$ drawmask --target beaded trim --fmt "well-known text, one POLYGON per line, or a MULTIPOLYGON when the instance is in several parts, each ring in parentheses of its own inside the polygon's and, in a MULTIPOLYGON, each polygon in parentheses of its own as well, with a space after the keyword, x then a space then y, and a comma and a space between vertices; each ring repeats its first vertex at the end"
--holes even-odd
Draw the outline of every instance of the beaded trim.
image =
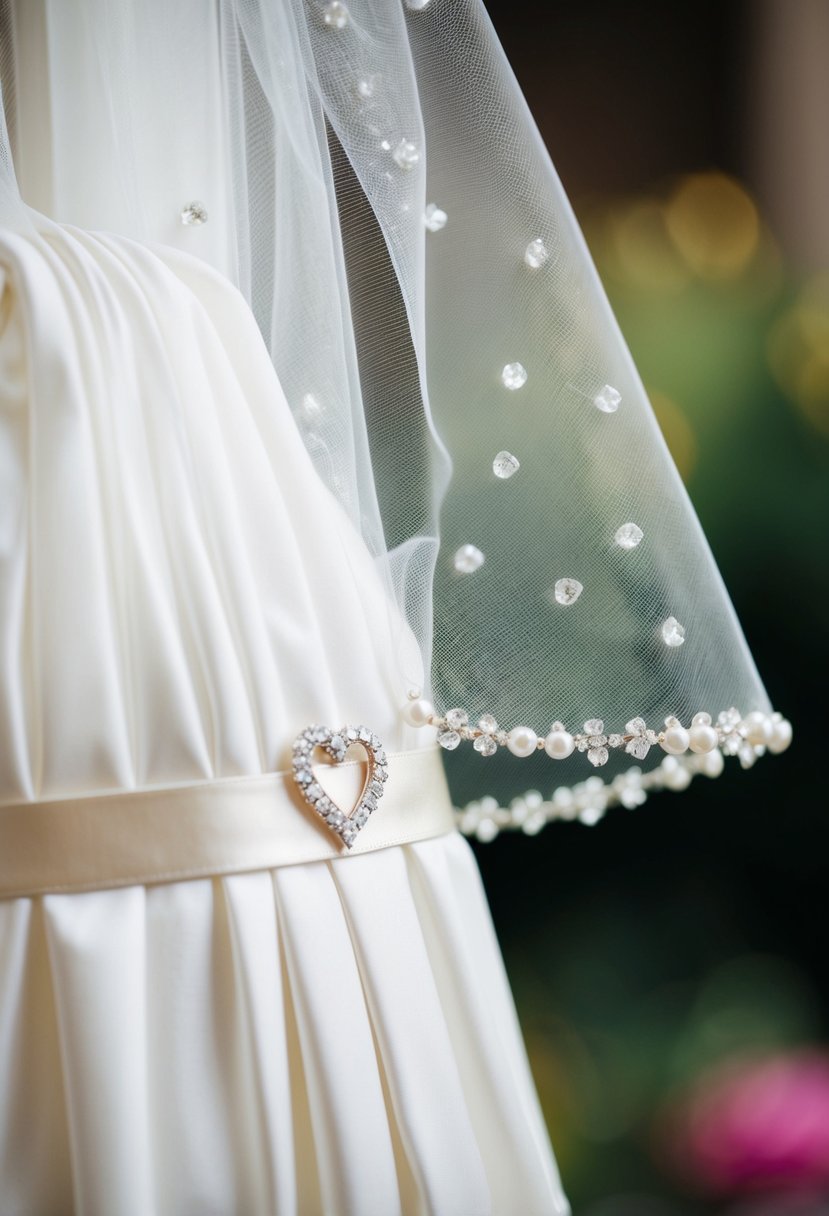
POLYGON ((545 737, 524 726, 503 731, 491 715, 484 715, 475 727, 470 726, 467 712, 457 707, 440 716, 418 690, 412 690, 402 714, 411 725, 436 727, 438 741, 446 750, 453 751, 464 741, 471 741, 480 755, 491 756, 503 745, 520 758, 543 750, 554 760, 562 760, 579 750, 597 768, 607 763, 614 748, 643 761, 654 745, 668 753, 656 768, 646 773, 634 766, 606 783, 598 775, 571 787, 558 787, 548 800, 532 789, 503 808, 492 795, 454 809, 458 830, 482 841, 493 840, 501 830, 520 830, 532 836, 553 820, 574 820, 590 825, 597 823, 609 808, 619 805, 630 808, 643 804, 649 793, 665 790, 685 790, 695 775, 718 776, 724 769, 724 756, 737 756, 743 769, 748 769, 767 751, 776 755, 788 749, 793 735, 792 724, 779 713, 752 712, 744 716, 734 707, 720 713, 715 725, 707 712, 696 713, 687 729, 676 717, 668 717, 661 731, 650 730, 642 718, 630 719, 623 733, 605 733, 603 721, 588 719, 582 732, 570 734, 560 722, 555 722, 545 737))
MULTIPOLYGON (((576 821, 588 826, 596 825, 609 809, 618 806, 633 809, 646 801, 649 794, 665 790, 680 791, 686 789, 695 775, 717 777, 724 769, 723 753, 718 749, 704 755, 666 756, 657 768, 646 773, 637 767, 632 767, 608 783, 596 775, 573 787, 560 787, 546 800, 538 790, 531 790, 513 799, 507 808, 500 806, 496 798, 489 796, 470 802, 464 808, 454 807, 456 825, 461 833, 487 843, 504 830, 519 830, 530 836, 536 835, 548 824, 555 821, 576 821)), ((742 768, 749 768, 766 749, 760 746, 738 752, 742 768)))
POLYGON ((476 726, 470 726, 467 712, 460 708, 449 709, 444 715, 436 714, 430 702, 413 693, 403 711, 407 720, 414 726, 431 726, 437 729, 437 741, 446 750, 454 750, 464 741, 471 741, 475 750, 485 757, 495 754, 499 747, 505 746, 519 758, 544 750, 554 760, 564 760, 575 751, 583 752, 595 768, 608 763, 611 750, 621 750, 638 760, 644 760, 654 745, 671 755, 678 756, 690 751, 701 756, 720 749, 725 755, 739 755, 753 763, 757 747, 777 753, 788 748, 792 737, 792 725, 779 713, 752 712, 744 717, 734 706, 720 713, 714 725, 710 713, 698 712, 686 728, 674 715, 666 718, 664 728, 657 731, 649 728, 640 716, 627 721, 623 732, 606 732, 602 720, 589 719, 581 732, 569 732, 560 721, 554 722, 546 736, 537 733, 529 727, 519 726, 507 731, 500 728, 492 715, 483 715, 476 726))

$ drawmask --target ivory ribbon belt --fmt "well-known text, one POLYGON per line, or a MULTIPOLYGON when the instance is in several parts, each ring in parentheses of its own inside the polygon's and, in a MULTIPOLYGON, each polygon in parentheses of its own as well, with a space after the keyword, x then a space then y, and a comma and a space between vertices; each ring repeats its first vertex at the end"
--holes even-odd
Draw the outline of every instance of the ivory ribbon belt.
MULTIPOLYGON (((344 857, 342 844, 302 799, 289 771, 195 783, 0 805, 0 898, 101 889, 234 873, 344 857)), ((348 856, 442 835, 454 830, 453 810, 437 747, 388 755, 388 780, 381 802, 358 836, 348 856)), ((347 810, 359 792, 365 766, 349 763, 313 767, 331 797, 347 810)))

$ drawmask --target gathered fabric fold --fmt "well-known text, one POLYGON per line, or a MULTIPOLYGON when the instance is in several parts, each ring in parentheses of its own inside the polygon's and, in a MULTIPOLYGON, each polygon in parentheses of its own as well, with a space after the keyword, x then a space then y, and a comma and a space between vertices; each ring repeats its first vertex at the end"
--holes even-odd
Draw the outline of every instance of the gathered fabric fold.
POLYGON ((0 1015, 0 1164, 4 1209, 11 1216, 153 1216, 324 1213, 329 1216, 545 1214, 566 1212, 474 861, 465 842, 455 834, 355 857, 210 879, 0 902, 0 962, 5 983, 0 1015))

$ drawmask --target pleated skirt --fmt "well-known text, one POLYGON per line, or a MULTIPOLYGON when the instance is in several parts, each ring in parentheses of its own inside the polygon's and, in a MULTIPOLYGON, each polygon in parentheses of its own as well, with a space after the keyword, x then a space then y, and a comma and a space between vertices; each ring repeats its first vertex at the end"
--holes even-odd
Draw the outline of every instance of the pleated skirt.
POLYGON ((539 1108, 477 868, 466 842, 455 834, 345 859, 202 880, 0 902, 0 1212, 5 1216, 254 1216, 271 1213, 370 1216, 433 1212, 437 1216, 526 1216, 568 1212, 539 1108))

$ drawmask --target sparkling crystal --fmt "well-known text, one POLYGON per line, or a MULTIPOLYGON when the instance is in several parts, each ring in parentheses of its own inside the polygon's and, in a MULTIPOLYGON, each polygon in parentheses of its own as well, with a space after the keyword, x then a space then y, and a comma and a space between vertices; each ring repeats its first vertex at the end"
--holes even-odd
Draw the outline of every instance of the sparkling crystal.
POLYGON ((475 739, 473 745, 474 749, 484 756, 492 756, 497 750, 497 744, 494 738, 490 735, 482 735, 475 739))
POLYGON ((644 760, 650 751, 651 744, 643 735, 628 742, 625 749, 626 753, 631 755, 637 759, 644 760))
POLYGON ((349 21, 349 11, 345 3, 340 0, 332 0, 325 7, 323 11, 323 17, 325 24, 334 29, 342 29, 346 27, 349 21))
POLYGON ((577 580, 573 578, 561 578, 555 583, 554 590, 554 595, 556 602, 562 605, 571 605, 578 599, 583 590, 583 585, 577 580))
POLYGON ((457 748, 461 741, 461 737, 455 730, 441 731, 437 737, 438 744, 447 750, 453 750, 457 748))
POLYGON ((527 266, 533 269, 538 269, 548 260, 549 254, 546 245, 542 239, 538 238, 531 241, 527 246, 524 255, 524 260, 527 266))
POLYGON ((448 727, 454 730, 458 730, 466 727, 469 721, 467 712, 461 708, 452 708, 446 712, 445 719, 448 727))
POLYGON ((740 711, 733 707, 718 714, 718 724, 725 729, 729 731, 735 730, 740 725, 741 719, 741 715, 740 711))
POLYGON ((360 741, 368 743, 371 739, 371 732, 367 727, 360 726, 358 729, 358 737, 360 741))
POLYGON ((527 371, 521 363, 516 362, 506 364, 502 369, 501 378, 505 387, 511 390, 516 390, 521 388, 527 381, 527 371))
POLYGON ((430 0, 406 0, 406 7, 413 11, 420 11, 428 7, 430 0))
POLYGON ((663 622, 661 629, 661 633, 664 643, 671 648, 676 648, 682 645, 685 640, 685 629, 678 621, 675 617, 671 616, 663 622))
POLYGON ((643 538, 643 532, 635 523, 629 522, 619 527, 615 534, 615 541, 618 546, 625 550, 630 550, 638 546, 643 538))
POLYGON ((620 734, 613 733, 608 736, 608 745, 611 747, 620 747, 624 741, 623 736, 620 734))
POLYGON ((201 202, 197 201, 193 201, 185 205, 180 214, 181 223, 186 226, 200 226, 206 223, 208 218, 208 214, 205 205, 201 202))
POLYGON ((359 80, 356 87, 359 96, 364 99, 368 100, 374 95, 376 86, 376 81, 374 77, 366 77, 359 80))
POLYGON ((470 574, 476 571, 483 565, 485 560, 484 555, 477 547, 471 544, 465 544, 454 553, 453 564, 457 572, 463 574, 470 574))
POLYGON ((410 171, 420 160, 420 153, 417 145, 413 142, 404 138, 399 141, 392 153, 392 157, 399 167, 410 171))
POLYGON ((621 395, 618 390, 611 386, 606 384, 598 394, 593 399, 594 405, 603 412, 612 413, 617 410, 621 401, 621 395))
POLYGON ((640 735, 645 733, 646 729, 646 723, 641 717, 637 717, 627 722, 625 728, 625 733, 633 735, 640 735))
POLYGON ((424 214, 424 222, 427 229, 432 232, 438 232, 446 226, 448 219, 447 213, 435 204, 431 203, 426 206, 424 214))
POLYGON ((498 723, 492 714, 485 714, 479 719, 478 726, 480 730, 486 734, 493 734, 497 729, 498 723))
POLYGON ((609 758, 609 754, 606 747, 602 746, 601 747, 591 748, 587 754, 589 762, 597 767, 606 764, 609 758))
POLYGON ((520 462, 515 456, 506 451, 500 451, 496 455, 493 461, 493 471, 497 478, 506 480, 514 475, 520 467, 520 462))
POLYGON ((323 789, 316 783, 312 783, 308 785, 306 792, 307 797, 313 801, 319 800, 323 795, 323 789))
POLYGON ((602 734, 604 730, 604 724, 602 720, 594 719, 584 722, 584 733, 589 736, 602 734))
POLYGON ((311 393, 307 393, 302 396, 300 407, 300 411, 303 418, 309 421, 314 421, 322 414, 322 406, 315 396, 311 393))
POLYGON ((728 735, 723 739, 721 747, 723 753, 727 755, 735 755, 742 749, 744 741, 737 731, 728 735))

